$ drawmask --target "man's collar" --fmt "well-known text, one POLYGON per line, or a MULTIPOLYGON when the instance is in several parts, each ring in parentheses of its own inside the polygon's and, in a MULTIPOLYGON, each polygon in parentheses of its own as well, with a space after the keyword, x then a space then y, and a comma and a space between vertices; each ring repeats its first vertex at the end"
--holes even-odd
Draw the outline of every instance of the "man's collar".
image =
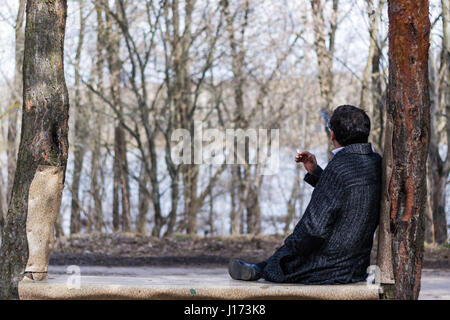
POLYGON ((358 143, 352 144, 345 146, 343 154, 344 153, 348 153, 365 154, 369 154, 373 152, 374 152, 372 146, 370 142, 366 143, 358 143))
POLYGON ((336 148, 330 151, 334 154, 332 155, 336 155, 336 153, 337 153, 345 148, 344 146, 342 147, 336 148))

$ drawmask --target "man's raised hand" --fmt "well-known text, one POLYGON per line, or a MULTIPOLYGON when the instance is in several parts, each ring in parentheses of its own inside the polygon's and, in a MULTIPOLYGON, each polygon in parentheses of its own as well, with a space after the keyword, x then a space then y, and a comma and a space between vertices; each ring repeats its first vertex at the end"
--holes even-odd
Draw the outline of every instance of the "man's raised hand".
POLYGON ((295 160, 298 164, 298 162, 302 162, 307 172, 311 174, 317 167, 317 161, 315 156, 309 152, 308 151, 300 152, 297 149, 297 154, 295 158, 295 160))

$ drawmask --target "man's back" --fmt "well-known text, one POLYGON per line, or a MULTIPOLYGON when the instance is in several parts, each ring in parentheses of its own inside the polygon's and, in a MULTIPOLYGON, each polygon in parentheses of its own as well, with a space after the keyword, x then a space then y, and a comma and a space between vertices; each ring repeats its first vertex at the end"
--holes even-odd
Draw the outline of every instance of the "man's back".
POLYGON ((370 262, 370 252, 372 247, 374 232, 378 223, 379 213, 381 182, 381 156, 373 152, 370 143, 355 143, 347 146, 336 154, 323 171, 319 166, 312 174, 307 174, 305 180, 315 187, 309 204, 303 216, 290 236, 286 238, 285 243, 274 255, 267 260, 267 265, 264 269, 263 277, 268 280, 278 282, 297 282, 311 284, 344 283, 363 281, 366 276, 366 270, 370 262))

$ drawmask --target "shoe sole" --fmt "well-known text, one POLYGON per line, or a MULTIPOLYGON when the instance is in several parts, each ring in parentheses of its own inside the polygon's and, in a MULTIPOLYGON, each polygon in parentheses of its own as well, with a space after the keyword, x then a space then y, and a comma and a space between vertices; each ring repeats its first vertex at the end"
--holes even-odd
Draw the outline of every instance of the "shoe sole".
POLYGON ((256 271, 252 268, 241 264, 236 260, 231 260, 228 267, 230 276, 234 279, 237 280, 251 281, 252 280, 256 277, 256 271))

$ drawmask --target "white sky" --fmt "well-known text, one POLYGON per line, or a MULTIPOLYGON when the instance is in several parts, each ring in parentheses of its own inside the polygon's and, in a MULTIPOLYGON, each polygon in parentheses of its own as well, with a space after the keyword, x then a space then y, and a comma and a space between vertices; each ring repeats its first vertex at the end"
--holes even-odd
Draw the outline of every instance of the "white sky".
MULTIPOLYGON (((340 24, 337 32, 335 70, 343 68, 342 61, 357 74, 361 74, 366 61, 368 40, 367 21, 365 10, 365 1, 359 0, 341 0, 339 6, 339 13, 340 24)), ((0 83, 4 83, 5 79, 11 79, 14 68, 14 25, 18 4, 18 0, 2 0, 2 5, 0 11, 0 61, 0 83)), ((72 72, 69 62, 73 57, 75 50, 77 34, 79 30, 78 23, 78 0, 68 0, 68 15, 66 33, 65 51, 66 69, 66 78, 69 83, 73 81, 72 72)), ((276 0, 271 1, 266 1, 264 5, 258 7, 259 13, 270 17, 271 5, 282 3, 287 6, 288 10, 292 10, 292 15, 296 18, 301 16, 304 7, 308 11, 310 11, 309 0, 276 0)), ((431 22, 435 20, 440 9, 440 0, 430 0, 431 22)), ((387 4, 384 9, 384 15, 381 30, 382 34, 386 34, 387 30, 387 4)), ((441 33, 441 23, 437 23, 433 34, 441 33)), ((312 43, 312 35, 309 31, 305 37, 312 43)), ((439 44, 438 37, 434 37, 433 43, 439 44)), ((201 4, 201 0, 196 3, 201 4)))

